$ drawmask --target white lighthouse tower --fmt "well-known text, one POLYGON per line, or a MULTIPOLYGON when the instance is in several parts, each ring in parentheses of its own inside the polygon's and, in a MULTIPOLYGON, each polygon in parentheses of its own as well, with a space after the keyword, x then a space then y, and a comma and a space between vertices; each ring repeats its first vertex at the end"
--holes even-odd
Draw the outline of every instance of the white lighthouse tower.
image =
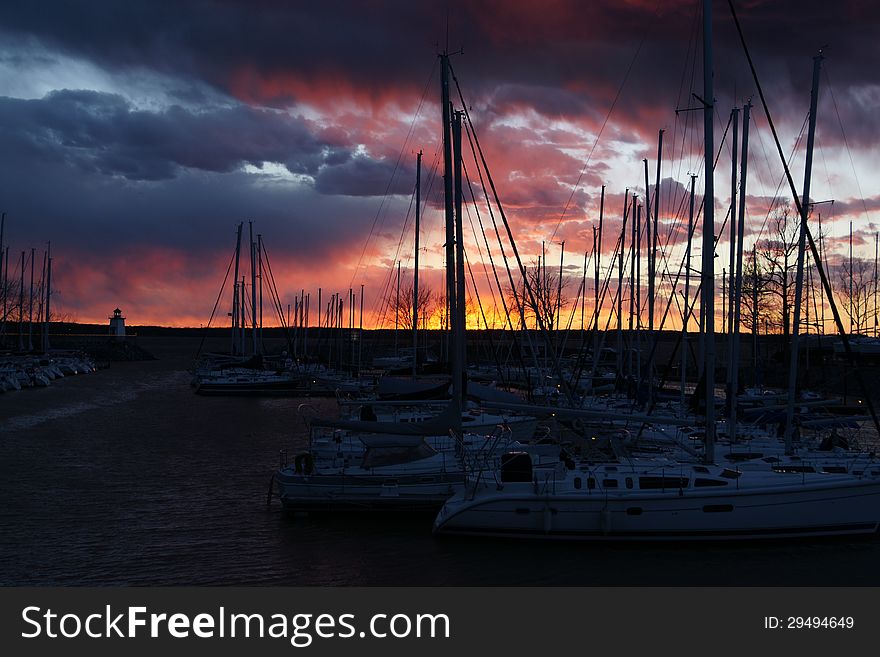
POLYGON ((126 335, 125 330, 124 318, 121 313, 121 309, 117 308, 113 311, 113 316, 110 317, 109 330, 109 335, 118 340, 124 340, 126 335))

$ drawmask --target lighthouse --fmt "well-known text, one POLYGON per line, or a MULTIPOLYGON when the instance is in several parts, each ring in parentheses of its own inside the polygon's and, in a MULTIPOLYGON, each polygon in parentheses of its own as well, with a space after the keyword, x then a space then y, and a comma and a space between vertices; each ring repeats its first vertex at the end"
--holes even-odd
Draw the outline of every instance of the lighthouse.
POLYGON ((109 330, 109 336, 118 340, 124 340, 126 335, 125 330, 124 318, 121 313, 121 309, 117 308, 113 311, 113 315, 110 317, 109 330))

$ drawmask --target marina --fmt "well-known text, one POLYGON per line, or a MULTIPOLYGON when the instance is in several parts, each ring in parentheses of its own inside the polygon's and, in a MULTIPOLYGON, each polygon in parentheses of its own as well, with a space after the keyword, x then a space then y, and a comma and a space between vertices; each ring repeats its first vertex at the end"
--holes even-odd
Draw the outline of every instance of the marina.
MULTIPOLYGON (((465 58, 447 43, 423 63, 434 65, 418 102, 411 69, 394 82, 412 101, 391 111, 377 97, 340 110, 309 88, 235 69, 233 90, 211 89, 212 109, 195 110, 169 90, 165 109, 104 92, 57 90, 29 103, 67 102, 89 115, 84 124, 151 118, 136 134, 152 134, 187 115, 188 133, 217 113, 207 139, 225 153, 226 120, 264 128, 241 138, 220 166, 194 157, 195 141, 163 166, 144 172, 117 157, 85 169, 144 192, 194 172, 218 187, 180 212, 212 218, 191 234, 133 255, 124 240, 85 270, 70 247, 16 252, 21 232, 33 239, 27 219, 0 223, 0 450, 0 585, 617 586, 872 586, 880 583, 880 397, 877 388, 880 236, 870 218, 848 140, 827 137, 832 104, 842 134, 845 126, 831 88, 824 49, 813 52, 809 98, 779 100, 759 64, 733 2, 723 20, 722 58, 715 54, 719 20, 710 0, 694 3, 678 100, 633 121, 635 138, 615 124, 606 162, 589 164, 643 45, 639 44, 601 127, 531 110, 486 91, 485 61, 465 58), (80 322, 61 308, 85 309, 99 297, 122 299, 104 324, 80 322), (852 163, 853 177, 842 185, 828 173, 829 142, 852 163), (849 231, 814 193, 848 192, 841 204, 849 231), (396 127, 380 137, 363 126, 369 106, 396 127), (793 148, 776 130, 780 104, 786 131, 804 122, 793 148), (232 197, 252 198, 256 220, 232 197), (747 71, 747 97, 731 87, 747 71), (543 147, 555 166, 539 167, 543 147), (814 171, 814 152, 826 171, 814 171)), ((806 81, 809 58, 802 54, 790 69, 806 81)), ((88 142, 79 134, 57 139, 59 149, 88 142)), ((579 80, 559 83, 565 93, 586 94, 579 80)))

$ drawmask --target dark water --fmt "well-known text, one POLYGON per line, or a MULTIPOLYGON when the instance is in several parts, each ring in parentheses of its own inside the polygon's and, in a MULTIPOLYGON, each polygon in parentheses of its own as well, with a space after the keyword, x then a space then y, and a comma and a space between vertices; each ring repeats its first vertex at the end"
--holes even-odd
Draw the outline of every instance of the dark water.
MULTIPOLYGON (((304 444, 304 429, 296 408, 306 400, 204 397, 193 394, 185 369, 198 343, 185 338, 141 339, 139 344, 160 357, 156 362, 116 363, 94 375, 64 378, 47 388, 0 394, 0 585, 379 585, 814 586, 880 586, 880 539, 820 540, 792 543, 677 545, 592 545, 431 537, 431 518, 291 518, 282 513, 277 499, 267 508, 265 494, 281 448, 293 449, 304 444)), ((309 401, 332 413, 333 401, 309 401)))

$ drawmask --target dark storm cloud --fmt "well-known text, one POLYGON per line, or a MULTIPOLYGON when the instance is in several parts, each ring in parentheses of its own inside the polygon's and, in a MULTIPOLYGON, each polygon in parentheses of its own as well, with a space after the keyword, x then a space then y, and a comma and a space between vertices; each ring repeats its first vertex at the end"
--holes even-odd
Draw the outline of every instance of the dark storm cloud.
POLYGON ((377 161, 364 156, 358 156, 348 158, 335 166, 322 168, 315 178, 315 188, 319 193, 334 195, 363 196, 378 196, 385 190, 393 176, 394 184, 390 191, 394 193, 406 193, 409 187, 405 180, 413 176, 395 175, 395 163, 390 161, 377 161))
MULTIPOLYGON (((238 171, 222 173, 179 168, 174 178, 152 181, 126 179, 83 170, 73 177, 68 162, 43 158, 37 161, 22 152, 10 154, 0 158, 0 177, 3 181, 2 208, 8 211, 6 227, 7 244, 38 245, 50 239, 61 257, 93 262, 135 248, 161 247, 186 252, 197 266, 201 257, 232 248, 236 223, 253 219, 256 231, 264 235, 271 253, 319 264, 331 252, 363 244, 381 200, 321 195, 313 186, 290 184, 238 171)), ((397 212, 393 201, 387 214, 393 219, 404 214, 406 209, 397 212)))
POLYGON ((312 136, 304 122, 279 113, 240 106, 195 113, 176 106, 157 112, 136 109, 120 95, 84 90, 60 90, 36 100, 0 98, 1 138, 45 159, 63 160, 80 169, 137 180, 160 180, 174 177, 179 168, 190 168, 216 172, 229 172, 247 163, 258 166, 265 162, 283 162, 292 172, 314 175, 323 161, 323 146, 312 136))
MULTIPOLYGON (((321 193, 365 196, 382 195, 393 171, 385 160, 375 161, 364 155, 355 156, 343 145, 323 143, 313 135, 306 121, 278 112, 239 106, 195 112, 176 106, 157 112, 137 109, 120 95, 84 90, 60 90, 34 101, 0 97, 0 146, 7 157, 14 154, 46 161, 62 161, 79 170, 134 180, 164 180, 174 178, 183 168, 222 173, 234 171, 247 164, 262 168, 264 162, 281 163, 291 172, 315 178, 315 188, 321 193)), ((406 191, 392 187, 392 192, 406 191)))
MULTIPOLYGON (((245 64, 264 76, 294 70, 307 81, 334 74, 369 89, 404 86, 412 91, 425 79, 423 62, 444 46, 448 14, 450 49, 464 48, 460 61, 468 79, 489 93, 501 79, 514 84, 568 88, 581 98, 539 94, 527 98, 543 111, 578 111, 582 103, 612 98, 639 43, 642 50, 629 82, 643 99, 671 97, 673 102, 689 59, 698 59, 699 3, 688 0, 629 2, 555 2, 548 6, 529 1, 418 2, 403 1, 295 3, 266 0, 171 1, 129 0, 124 3, 96 1, 75 3, 57 2, 48 11, 44 3, 5 3, 0 10, 0 24, 13 37, 36 38, 43 43, 109 68, 148 68, 183 77, 197 77, 229 92, 233 73, 245 64)), ((880 48, 875 37, 880 7, 856 0, 833 3, 809 0, 797 2, 738 2, 740 19, 766 85, 789 91, 809 85, 809 57, 826 44, 830 56, 848 63, 839 73, 843 86, 873 82, 880 48)), ((732 79, 720 83, 750 94, 752 86, 726 4, 715 3, 717 69, 739 66, 732 79)), ((290 102, 284 91, 276 100, 290 102)))

